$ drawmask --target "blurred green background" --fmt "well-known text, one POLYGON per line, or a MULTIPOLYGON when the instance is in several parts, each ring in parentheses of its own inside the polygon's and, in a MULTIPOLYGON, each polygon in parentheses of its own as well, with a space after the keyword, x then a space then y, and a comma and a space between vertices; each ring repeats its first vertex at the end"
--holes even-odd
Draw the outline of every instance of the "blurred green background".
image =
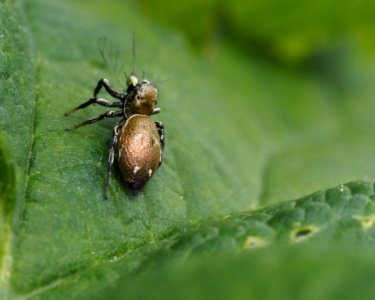
POLYGON ((320 299, 325 298, 350 299, 360 290, 368 300, 374 293, 372 286, 375 207, 374 200, 375 152, 374 131, 375 66, 374 5, 371 1, 217 1, 207 0, 182 3, 167 1, 89 1, 3 0, 0 6, 0 299, 125 298, 178 298, 320 299), (131 73, 132 65, 132 31, 136 34, 135 70, 138 76, 144 75, 157 85, 162 113, 154 118, 166 125, 166 146, 163 164, 140 197, 132 198, 116 170, 111 184, 109 201, 102 201, 109 137, 116 120, 109 120, 68 133, 63 129, 102 112, 101 107, 90 107, 65 119, 64 112, 88 99, 100 77, 107 77, 117 90, 125 89, 123 72, 131 73), (107 42, 107 54, 114 71, 110 71, 99 55, 98 40, 104 37, 107 42))

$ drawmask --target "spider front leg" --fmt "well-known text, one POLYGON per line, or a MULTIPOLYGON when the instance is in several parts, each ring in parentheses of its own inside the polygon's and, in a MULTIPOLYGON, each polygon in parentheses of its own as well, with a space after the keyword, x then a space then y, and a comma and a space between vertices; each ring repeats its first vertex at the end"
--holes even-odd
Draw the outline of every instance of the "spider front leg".
POLYGON ((118 129, 121 127, 124 121, 123 121, 114 127, 113 132, 113 136, 110 144, 110 148, 108 160, 107 175, 104 188, 104 198, 108 200, 108 190, 111 179, 115 156, 115 148, 117 147, 119 131, 118 129))
POLYGON ((124 115, 122 111, 109 111, 97 117, 89 119, 74 126, 64 129, 67 131, 71 131, 85 125, 92 124, 98 121, 108 118, 119 117, 123 117, 124 115))
POLYGON ((116 107, 120 108, 123 106, 123 102, 111 102, 105 99, 101 98, 90 98, 89 100, 83 103, 72 109, 64 114, 65 116, 69 116, 71 114, 92 104, 98 104, 102 106, 109 107, 116 107))
POLYGON ((125 100, 125 95, 121 93, 116 92, 110 84, 108 80, 108 79, 103 78, 99 80, 97 85, 94 91, 93 96, 95 99, 97 96, 97 95, 103 86, 107 92, 113 97, 119 99, 123 101, 125 100))

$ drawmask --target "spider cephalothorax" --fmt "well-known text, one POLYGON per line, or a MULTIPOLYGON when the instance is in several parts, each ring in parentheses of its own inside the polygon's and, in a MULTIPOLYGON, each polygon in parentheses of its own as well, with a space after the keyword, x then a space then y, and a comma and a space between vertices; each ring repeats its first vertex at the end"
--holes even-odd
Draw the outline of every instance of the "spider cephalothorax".
POLYGON ((147 80, 143 80, 142 82, 138 83, 138 81, 134 75, 131 75, 129 80, 130 84, 128 86, 125 103, 125 110, 124 112, 127 117, 133 114, 137 114, 150 115, 154 113, 157 102, 158 91, 156 87, 147 80))

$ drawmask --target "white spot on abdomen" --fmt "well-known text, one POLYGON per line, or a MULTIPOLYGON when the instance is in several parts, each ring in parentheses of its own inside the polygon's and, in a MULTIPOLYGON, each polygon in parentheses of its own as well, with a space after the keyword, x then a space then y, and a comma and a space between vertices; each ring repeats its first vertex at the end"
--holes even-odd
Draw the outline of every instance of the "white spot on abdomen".
POLYGON ((135 166, 134 171, 133 169, 133 174, 136 174, 140 169, 140 167, 139 166, 135 166))

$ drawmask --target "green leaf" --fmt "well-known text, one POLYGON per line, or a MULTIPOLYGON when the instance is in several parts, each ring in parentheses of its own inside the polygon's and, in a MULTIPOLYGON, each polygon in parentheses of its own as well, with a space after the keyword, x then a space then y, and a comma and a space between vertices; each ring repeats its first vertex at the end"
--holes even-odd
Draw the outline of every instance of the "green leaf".
POLYGON ((126 254, 57 282, 41 294, 38 290, 28 296, 54 299, 57 295, 62 298, 73 296, 82 299, 120 299, 137 297, 148 299, 167 299, 199 297, 205 300, 205 295, 216 295, 220 299, 242 299, 250 292, 250 299, 271 298, 280 293, 279 298, 288 299, 296 293, 302 298, 321 299, 331 295, 338 299, 340 294, 348 298, 356 289, 364 292, 360 295, 365 299, 371 299, 374 289, 370 279, 373 272, 372 250, 375 239, 375 211, 374 182, 366 182, 362 181, 340 186, 323 192, 318 192, 295 201, 288 201, 269 208, 217 218, 185 229, 186 233, 171 236, 158 245, 152 245, 131 253, 126 254), (103 291, 102 285, 108 286, 103 291))
MULTIPOLYGON (((1 264, 1 274, 9 273, 1 283, 2 295, 35 299, 89 298, 110 293, 134 276, 134 287, 119 293, 158 294, 158 284, 148 291, 142 286, 156 277, 167 278, 181 271, 189 286, 194 286, 194 264, 200 270, 217 262, 205 262, 207 256, 236 254, 255 246, 263 246, 254 253, 262 253, 265 246, 272 245, 269 255, 266 251, 254 271, 267 267, 267 255, 275 256, 280 265, 272 280, 284 277, 280 270, 288 265, 284 258, 296 252, 300 263, 313 266, 320 254, 306 255, 285 245, 293 241, 304 241, 309 250, 327 243, 332 240, 345 246, 359 243, 361 252, 372 248, 373 184, 371 179, 346 185, 292 202, 284 202, 349 181, 375 177, 375 167, 373 131, 374 87, 370 79, 374 77, 373 58, 360 47, 346 29, 348 42, 309 48, 314 57, 294 70, 253 52, 247 54, 227 36, 219 40, 203 55, 193 50, 174 27, 164 28, 135 3, 91 1, 73 1, 54 3, 43 0, 0 2, 0 64, 0 129, 11 151, 0 162, 7 174, 16 168, 16 181, 6 174, 7 197, 13 200, 12 209, 2 209, 1 224, 8 224, 8 235, 0 241, 0 258, 8 258, 9 265, 1 264), (97 39, 104 37, 122 52, 122 58, 129 73, 132 68, 132 31, 136 28, 136 70, 140 75, 144 69, 147 77, 158 85, 161 114, 155 118, 165 124, 167 138, 163 164, 141 195, 135 199, 125 188, 119 172, 115 172, 110 189, 110 199, 103 202, 103 189, 109 140, 115 121, 109 120, 66 133, 65 128, 102 112, 100 107, 90 107, 65 119, 64 112, 89 98, 98 79, 107 76, 118 90, 124 89, 103 65, 97 50, 97 39), (286 247, 279 256, 277 249, 286 247)), ((233 270, 236 279, 245 273, 234 264, 249 266, 257 259, 255 254, 233 258, 217 258, 220 270, 233 270)), ((214 270, 206 278, 214 281, 224 279, 214 270)), ((369 259, 363 254, 359 271, 369 259)), ((350 254, 339 253, 340 259, 345 262, 350 254)), ((332 277, 343 269, 332 269, 332 277)), ((345 282, 346 277, 340 277, 337 282, 345 282)), ((311 277, 299 277, 306 282, 311 277)), ((294 272, 301 272, 296 264, 294 272)))
POLYGON ((174 26, 179 29, 198 45, 208 47, 218 32, 225 35, 232 43, 248 52, 261 55, 285 64, 291 64, 297 67, 302 62, 309 59, 317 50, 326 48, 327 44, 334 45, 338 39, 342 39, 348 36, 355 35, 364 46, 374 49, 375 41, 372 33, 374 29, 373 16, 375 12, 375 6, 371 1, 363 0, 355 2, 346 0, 328 0, 308 1, 288 0, 281 2, 276 0, 260 1, 229 1, 197 0, 184 3, 172 2, 168 0, 155 1, 141 0, 142 6, 147 13, 155 19, 165 24, 174 26), (194 15, 194 23, 187 15, 194 15), (160 7, 166 7, 161 14, 160 7))
MULTIPOLYGON (((15 202, 15 180, 14 167, 10 159, 8 150, 5 145, 2 135, 0 131, 0 206, 0 287, 6 286, 9 277, 11 265, 11 243, 12 221, 11 216, 14 210, 15 202)), ((5 293, 0 288, 0 297, 5 297, 5 293)))
POLYGON ((100 295, 97 299, 193 299, 258 299, 352 299, 357 297, 360 292, 360 299, 372 299, 374 291, 371 279, 374 275, 374 264, 372 255, 362 253, 357 257, 336 247, 319 249, 314 249, 303 247, 296 248, 274 248, 248 253, 242 253, 235 257, 230 256, 209 258, 202 260, 195 260, 183 265, 173 265, 162 268, 156 272, 151 272, 142 276, 128 277, 119 282, 117 288, 113 288, 107 292, 100 295))

